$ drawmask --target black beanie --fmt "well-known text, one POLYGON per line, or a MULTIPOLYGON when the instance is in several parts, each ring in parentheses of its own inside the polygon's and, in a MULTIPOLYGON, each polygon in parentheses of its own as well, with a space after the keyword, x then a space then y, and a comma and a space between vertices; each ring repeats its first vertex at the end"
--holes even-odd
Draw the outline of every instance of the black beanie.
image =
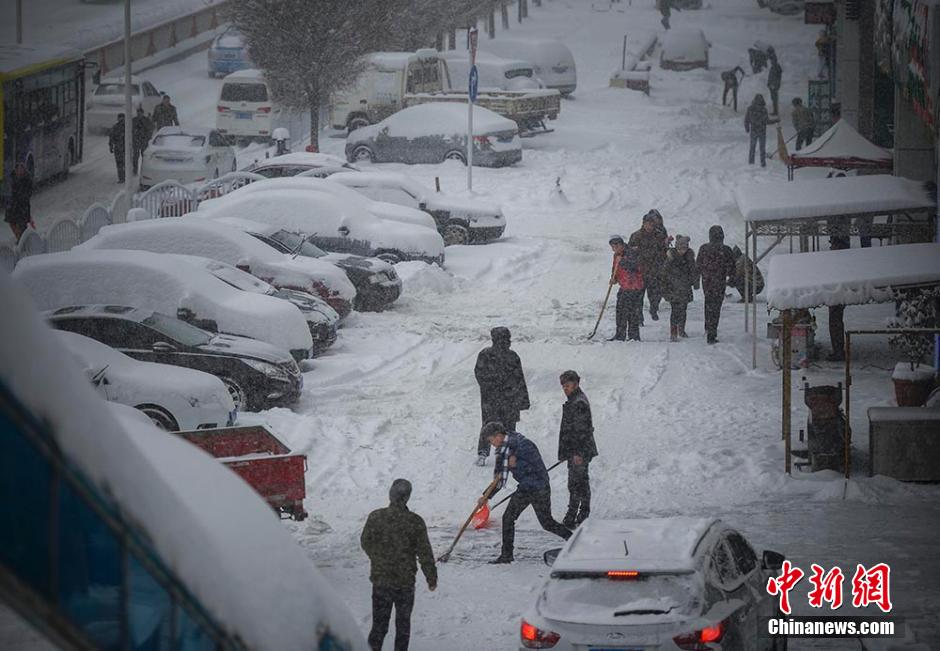
POLYGON ((404 504, 408 502, 412 491, 412 485, 407 479, 399 478, 394 480, 389 491, 389 498, 391 502, 404 504))

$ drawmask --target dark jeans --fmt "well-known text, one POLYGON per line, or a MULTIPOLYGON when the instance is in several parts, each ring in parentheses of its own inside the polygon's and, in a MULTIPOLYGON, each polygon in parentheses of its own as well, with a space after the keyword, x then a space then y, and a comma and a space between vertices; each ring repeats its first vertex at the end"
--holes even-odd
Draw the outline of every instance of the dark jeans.
POLYGON ((760 159, 762 167, 766 166, 766 131, 759 131, 753 128, 750 130, 749 164, 754 164, 755 160, 755 147, 759 144, 760 159))
POLYGON ((663 297, 660 281, 655 275, 649 274, 644 280, 645 285, 644 290, 646 296, 649 302, 650 310, 651 315, 658 314, 659 307, 663 297))
POLYGON ((773 116, 778 114, 779 93, 779 89, 769 88, 770 96, 771 98, 772 112, 773 116))
POLYGON ((145 149, 134 148, 133 165, 133 171, 135 175, 138 173, 139 166, 145 149))
POLYGON ((572 520, 578 524, 589 516, 591 495, 589 475, 589 460, 582 458, 582 463, 576 466, 570 458, 567 463, 568 475, 569 505, 565 520, 572 520))
POLYGON ((833 351, 833 357, 840 358, 844 356, 845 335, 844 332, 844 311, 845 307, 842 305, 829 306, 829 329, 830 341, 833 351))
POLYGON ((802 146, 811 144, 814 136, 814 128, 809 128, 797 132, 796 149, 798 152, 802 147, 802 146))
MULTIPOLYGON (((488 441, 482 437, 482 426, 481 429, 481 433, 478 437, 478 455, 489 456, 491 447, 488 441)), ((510 431, 515 431, 518 419, 503 418, 499 421, 510 431)), ((487 421, 484 417, 483 421, 483 425, 490 421, 487 421)))
POLYGON ((538 491, 524 491, 520 489, 515 492, 510 499, 502 519, 502 547, 501 556, 513 558, 514 548, 515 522, 525 509, 531 505, 542 528, 566 540, 572 535, 571 530, 559 523, 553 518, 551 510, 551 489, 549 487, 538 491))
POLYGON ((717 337, 718 324, 720 319, 721 309, 724 298, 724 289, 720 291, 708 290, 704 291, 704 307, 705 329, 707 336, 711 339, 717 337))
POLYGON ((410 621, 414 603, 415 593, 415 588, 393 588, 374 585, 372 593, 372 627, 368 637, 369 646, 372 651, 380 651, 389 627, 391 612, 394 605, 396 614, 395 623, 396 629, 394 651, 407 651, 410 639, 410 621))
POLYGON ((115 151, 113 153, 117 170, 119 182, 123 183, 125 180, 125 168, 124 153, 122 150, 121 152, 115 151))
POLYGON ((684 332, 687 318, 687 307, 689 305, 685 302, 670 302, 671 307, 670 320, 670 325, 678 328, 679 330, 684 332))
POLYGON ((628 337, 632 340, 639 340, 640 336, 639 326, 642 315, 642 303, 644 290, 630 290, 620 289, 617 294, 616 315, 617 328, 615 338, 622 340, 628 337))
POLYGON ((727 96, 730 90, 731 94, 732 92, 734 110, 736 113, 738 109, 737 104, 737 94, 738 86, 725 83, 724 88, 722 102, 724 107, 727 102, 727 96))

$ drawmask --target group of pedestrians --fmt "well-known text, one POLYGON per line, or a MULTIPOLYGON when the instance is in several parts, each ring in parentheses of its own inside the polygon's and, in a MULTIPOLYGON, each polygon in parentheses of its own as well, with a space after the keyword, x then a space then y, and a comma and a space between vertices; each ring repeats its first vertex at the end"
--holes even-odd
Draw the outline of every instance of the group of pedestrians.
MULTIPOLYGON (((180 126, 176 107, 172 104, 170 96, 164 94, 160 102, 154 109, 151 116, 147 116, 143 108, 138 106, 136 115, 132 120, 132 137, 133 155, 132 159, 133 175, 137 175, 140 162, 154 133, 164 126, 180 126)), ((125 113, 120 113, 116 122, 111 128, 108 135, 109 150, 114 156, 119 183, 125 183, 125 132, 126 124, 125 113)))

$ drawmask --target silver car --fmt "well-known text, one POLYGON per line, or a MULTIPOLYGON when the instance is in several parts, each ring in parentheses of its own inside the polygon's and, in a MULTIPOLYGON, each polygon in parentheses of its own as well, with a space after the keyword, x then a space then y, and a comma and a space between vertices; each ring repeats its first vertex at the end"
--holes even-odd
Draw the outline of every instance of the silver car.
POLYGON ((786 639, 759 634, 760 618, 778 616, 776 600, 765 591, 768 578, 776 575, 784 559, 780 553, 765 551, 760 559, 741 534, 715 519, 674 517, 659 519, 609 520, 589 519, 578 528, 562 549, 546 552, 545 561, 552 566, 550 577, 539 591, 535 606, 525 613, 520 629, 520 649, 549 648, 559 651, 635 651, 713 649, 727 651, 786 650, 786 639))

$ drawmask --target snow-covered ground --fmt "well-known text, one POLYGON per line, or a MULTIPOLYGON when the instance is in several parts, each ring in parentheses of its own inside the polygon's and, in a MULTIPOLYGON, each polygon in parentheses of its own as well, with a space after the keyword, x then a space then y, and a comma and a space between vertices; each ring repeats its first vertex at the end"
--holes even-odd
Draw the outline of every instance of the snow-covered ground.
MULTIPOLYGON (((766 92, 764 74, 743 79, 737 113, 721 104, 720 71, 740 65, 747 70, 747 47, 757 39, 775 45, 784 71, 780 105, 789 136, 789 98, 805 95, 805 80, 815 72, 815 27, 759 9, 752 0, 714 0, 702 11, 673 12, 673 26, 701 27, 712 44, 711 69, 679 73, 652 69, 650 96, 608 87, 608 76, 619 67, 623 34, 635 45, 661 26, 651 0, 621 3, 552 0, 530 10, 529 20, 511 30, 560 38, 572 49, 578 66, 578 91, 563 106, 554 133, 525 140, 524 162, 508 169, 474 169, 474 192, 502 204, 508 225, 505 237, 494 245, 448 248, 446 270, 417 263, 398 264, 405 294, 387 313, 352 315, 333 349, 311 364, 299 406, 260 414, 294 450, 308 454, 308 522, 288 525, 367 630, 370 620, 368 562, 359 547, 359 533, 369 510, 385 505, 393 478, 408 477, 415 486, 410 506, 427 519, 436 553, 443 552, 490 478, 492 469, 473 466, 481 412, 472 366, 493 325, 509 326, 526 373, 532 404, 518 428, 539 445, 545 458, 554 459, 562 399, 557 375, 568 367, 578 371, 593 407, 599 457, 592 465, 593 517, 715 515, 743 531, 758 548, 776 549, 800 567, 891 563, 896 614, 938 629, 940 556, 936 552, 940 488, 867 477, 867 406, 890 404, 893 356, 882 339, 861 340, 855 344, 852 417, 855 460, 851 482, 831 473, 785 475, 780 428, 780 375, 771 365, 768 340, 758 341, 758 370, 750 370, 751 339, 743 333, 742 305, 727 299, 717 346, 704 345, 701 293, 689 309, 689 340, 668 343, 668 307, 657 323, 647 317, 639 345, 604 341, 614 328, 610 309, 595 340, 587 341, 605 291, 610 262, 609 234, 630 235, 650 207, 662 211, 669 232, 688 234, 697 250, 712 223, 724 226, 727 244, 742 244, 744 224, 732 198, 735 185, 785 180, 782 163, 748 167, 743 112, 755 92, 766 92)), ((499 550, 499 525, 467 534, 442 572, 438 591, 428 594, 419 578, 411 649, 516 649, 519 618, 547 573, 540 554, 560 541, 541 530, 530 511, 518 521, 516 563, 507 567, 485 565, 499 550)), ((204 53, 147 74, 174 97, 184 122, 211 123, 218 81, 206 79, 204 53)), ((83 209, 98 190, 115 190, 107 147, 89 156, 67 184, 47 190, 36 201, 49 213, 83 209), (88 174, 87 195, 75 181, 88 174)), ((467 171, 456 162, 432 166, 378 166, 415 175, 430 187, 436 175, 447 192, 462 193, 467 171)), ((890 313, 890 305, 847 308, 847 325, 881 325, 890 313)), ((842 367, 821 363, 805 370, 811 385, 841 381, 842 367)), ((568 494, 561 468, 553 474, 555 516, 561 515, 568 494)), ((858 641, 802 641, 792 648, 856 649, 858 641)), ((324 152, 342 155, 343 138, 321 139, 324 152)), ((795 390, 794 437, 807 415, 795 390)), ((825 311, 817 311, 819 341, 827 344, 825 311)), ((760 303, 757 333, 765 332, 766 304, 760 303)), ((796 614, 809 614, 806 599, 795 599, 796 614)))

